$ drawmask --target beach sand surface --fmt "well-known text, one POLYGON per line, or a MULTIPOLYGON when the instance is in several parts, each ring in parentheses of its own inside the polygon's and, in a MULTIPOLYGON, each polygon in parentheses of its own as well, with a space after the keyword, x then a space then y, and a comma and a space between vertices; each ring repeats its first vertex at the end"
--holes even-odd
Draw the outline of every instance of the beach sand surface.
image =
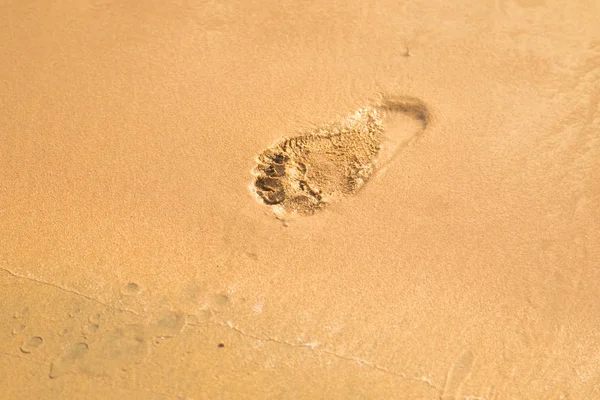
MULTIPOLYGON (((113 0, 13 1, 0 1, 0 342, 0 390, 4 399, 271 399, 600 399, 600 12, 598 1, 509 0, 444 2, 434 1, 287 1, 113 0), (395 143, 393 159, 375 170, 358 192, 345 195, 311 215, 283 215, 261 201, 252 190, 257 157, 279 140, 309 133, 379 101, 384 96, 408 96, 421 102, 430 114, 426 128, 413 140, 395 143)), ((391 124, 386 134, 393 143, 401 126, 391 124)))

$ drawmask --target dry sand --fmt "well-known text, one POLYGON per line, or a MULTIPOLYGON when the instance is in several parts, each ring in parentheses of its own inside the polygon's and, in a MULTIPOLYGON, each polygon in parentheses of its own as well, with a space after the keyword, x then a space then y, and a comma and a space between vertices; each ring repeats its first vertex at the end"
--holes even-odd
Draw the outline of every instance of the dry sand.
POLYGON ((15 1, 0 1, 0 391, 3 399, 242 399, 246 398, 483 399, 600 399, 600 7, 596 0, 565 1, 537 0, 368 2, 125 0, 15 1), (313 214, 283 222, 249 190, 258 154, 279 140, 342 118, 376 101, 383 94, 414 97, 426 104, 432 118, 420 138, 401 148, 390 163, 374 172, 363 188, 313 214))

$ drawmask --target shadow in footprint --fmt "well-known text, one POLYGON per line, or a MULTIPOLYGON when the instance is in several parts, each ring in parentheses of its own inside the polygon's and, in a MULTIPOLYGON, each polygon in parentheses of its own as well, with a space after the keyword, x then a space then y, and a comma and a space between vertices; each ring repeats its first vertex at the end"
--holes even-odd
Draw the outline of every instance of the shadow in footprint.
POLYGON ((363 107, 339 122, 324 125, 311 132, 294 137, 281 139, 258 155, 257 164, 253 172, 255 178, 252 188, 262 202, 273 207, 278 214, 310 215, 323 208, 329 203, 337 201, 354 194, 365 184, 377 168, 382 168, 391 161, 401 148, 423 132, 430 120, 430 113, 426 105, 418 99, 412 97, 390 96, 375 105, 363 107))

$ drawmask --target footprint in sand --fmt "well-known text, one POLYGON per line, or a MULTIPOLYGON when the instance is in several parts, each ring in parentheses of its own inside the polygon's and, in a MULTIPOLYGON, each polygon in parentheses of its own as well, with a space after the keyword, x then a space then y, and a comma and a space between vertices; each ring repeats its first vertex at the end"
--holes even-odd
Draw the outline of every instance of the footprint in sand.
POLYGON ((324 125, 311 132, 290 138, 283 138, 257 156, 257 164, 253 172, 255 178, 251 188, 257 196, 258 200, 273 207, 277 214, 295 215, 310 215, 323 208, 328 204, 340 200, 349 195, 355 194, 368 180, 376 169, 381 169, 391 161, 401 148, 424 131, 428 124, 430 115, 426 105, 418 99, 410 97, 387 97, 377 104, 363 107, 339 122, 324 125))

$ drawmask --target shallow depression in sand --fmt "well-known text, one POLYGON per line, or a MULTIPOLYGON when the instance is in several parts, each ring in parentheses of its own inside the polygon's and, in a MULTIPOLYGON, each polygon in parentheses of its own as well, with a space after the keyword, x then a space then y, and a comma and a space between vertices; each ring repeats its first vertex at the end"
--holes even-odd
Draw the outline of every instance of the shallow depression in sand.
POLYGON ((282 139, 263 151, 257 158, 257 164, 253 172, 255 178, 251 187, 261 202, 274 208, 277 213, 304 215, 310 215, 323 208, 329 203, 340 200, 359 191, 369 179, 376 169, 386 166, 398 153, 401 148, 424 131, 430 119, 429 111, 423 102, 416 98, 396 96, 386 98, 377 104, 363 107, 341 121, 322 125, 313 131, 296 136, 282 139))

